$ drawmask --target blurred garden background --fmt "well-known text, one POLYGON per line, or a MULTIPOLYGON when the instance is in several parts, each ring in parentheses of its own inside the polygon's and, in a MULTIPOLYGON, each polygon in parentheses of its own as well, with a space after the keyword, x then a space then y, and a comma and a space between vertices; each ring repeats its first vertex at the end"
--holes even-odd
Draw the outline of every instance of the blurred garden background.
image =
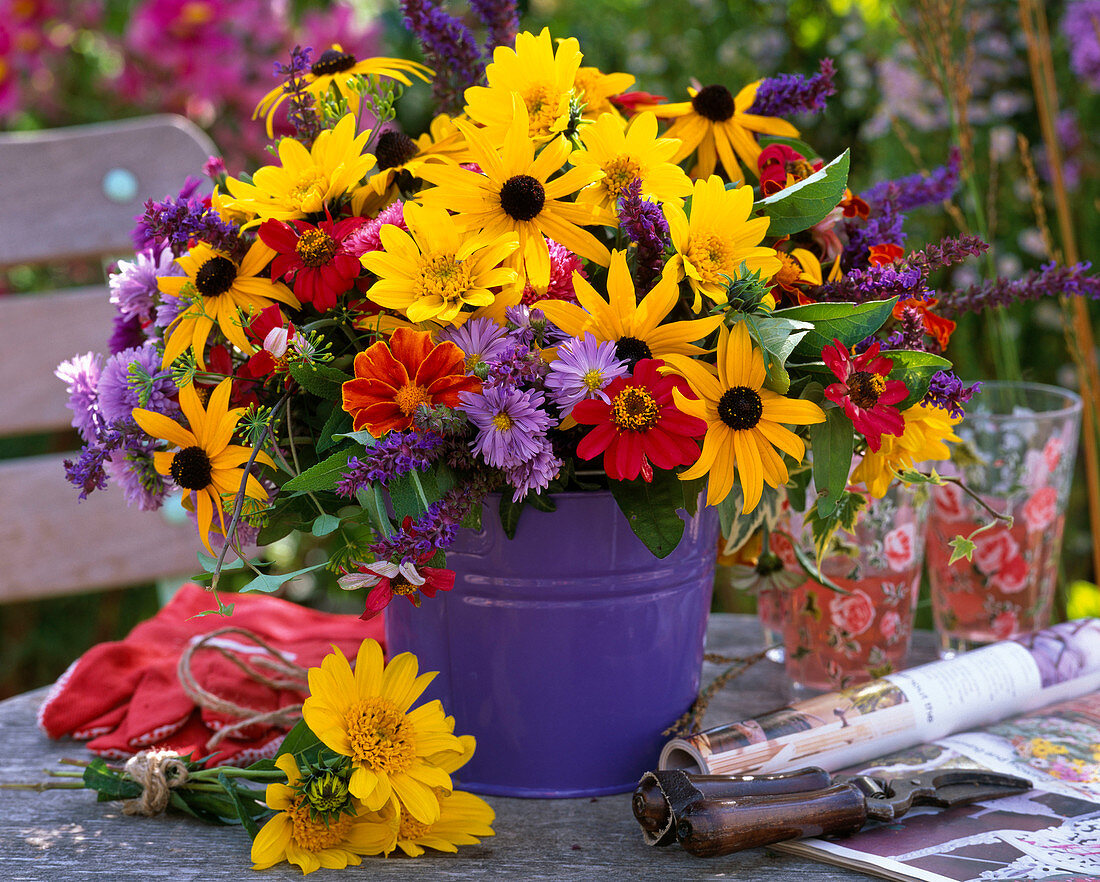
MULTIPOLYGON (((1048 33, 1024 26, 1016 0, 918 0, 893 4, 871 0, 692 0, 659 4, 643 0, 533 0, 521 4, 521 28, 578 37, 587 64, 636 75, 636 89, 684 101, 688 85, 721 83, 733 88, 779 73, 814 74, 826 58, 835 65, 837 91, 823 114, 797 121, 824 156, 852 149, 853 192, 883 180, 934 168, 947 162, 952 145, 961 148, 965 182, 950 204, 919 210, 906 230, 918 243, 974 231, 994 244, 985 260, 957 267, 940 285, 960 287, 993 274, 1015 277, 1049 262, 1065 248, 1050 187, 1052 171, 1040 126, 1027 48, 1028 34, 1050 45, 1059 102, 1056 133, 1080 258, 1096 260, 1098 248, 1097 137, 1100 114, 1100 0, 1045 3, 1048 33), (1030 163, 1040 185, 1028 186, 1030 163)), ((331 3, 302 0, 0 0, 0 128, 11 131, 72 125, 168 111, 186 115, 210 133, 234 175, 266 156, 263 124, 249 121, 257 100, 277 83, 272 72, 295 44, 322 49, 339 42, 355 54, 420 57, 416 41, 405 31, 397 1, 331 3)), ((96 595, 0 605, 0 698, 52 681, 79 652, 96 642, 116 638, 156 610, 169 586, 151 586, 96 595)), ((962 320, 948 352, 966 381, 1014 377, 1077 388, 1069 308, 1055 296, 962 320)), ((1089 523, 1083 452, 1067 521, 1058 615, 1100 613, 1089 523)), ((322 573, 288 585, 289 597, 331 607, 345 600, 322 573)), ((0 296, 43 287, 53 280, 34 268, 18 268, 0 277, 0 296)), ((0 439, 0 456, 26 455, 28 442, 44 449, 70 449, 72 438, 45 438, 17 443, 0 439)), ((271 554, 312 564, 324 548, 286 542, 271 554)), ((65 267, 68 282, 103 281, 104 266, 65 267)), ((423 129, 430 112, 424 105, 401 104, 410 131, 423 129)), ((719 592, 719 608, 751 611, 753 600, 719 592)), ((1093 327, 1100 333, 1100 303, 1089 303, 1093 327)), ((460 16, 466 4, 452 1, 446 10, 460 16)), ((34 210, 7 204, 2 211, 34 210)))

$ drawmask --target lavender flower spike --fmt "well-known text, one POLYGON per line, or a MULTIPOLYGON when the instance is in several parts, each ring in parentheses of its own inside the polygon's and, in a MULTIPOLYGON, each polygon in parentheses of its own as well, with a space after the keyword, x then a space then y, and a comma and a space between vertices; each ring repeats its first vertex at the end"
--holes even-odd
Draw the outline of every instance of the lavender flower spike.
POLYGON ((799 113, 819 113, 825 109, 826 99, 837 92, 833 80, 836 73, 832 59, 823 58, 819 66, 819 73, 809 78, 795 74, 784 74, 762 80, 757 90, 754 102, 749 109, 748 113, 766 116, 781 117, 799 113))
POLYGON ((939 310, 945 317, 953 317, 966 312, 979 312, 985 309, 1010 305, 1017 302, 1061 296, 1081 296, 1096 300, 1100 299, 1100 276, 1087 274, 1092 265, 1087 261, 1070 266, 1064 266, 1051 263, 1043 266, 1039 271, 1029 271, 1024 278, 1012 280, 1000 278, 972 285, 960 291, 942 293, 939 298, 939 310))
POLYGON ((455 104, 467 87, 479 84, 484 74, 485 62, 471 33, 462 22, 427 0, 402 0, 401 7, 406 28, 417 37, 428 63, 438 72, 432 86, 437 100, 444 108, 455 104))
POLYGON ((885 202, 890 202, 896 212, 906 212, 914 208, 943 202, 951 198, 958 186, 961 164, 961 152, 958 147, 952 147, 949 156, 948 163, 935 169, 927 175, 918 173, 894 180, 881 182, 862 194, 866 202, 873 207, 885 202))
POLYGON ((491 56, 497 46, 513 46, 519 26, 519 15, 516 2, 512 0, 470 0, 470 6, 488 29, 485 48, 487 55, 491 56))

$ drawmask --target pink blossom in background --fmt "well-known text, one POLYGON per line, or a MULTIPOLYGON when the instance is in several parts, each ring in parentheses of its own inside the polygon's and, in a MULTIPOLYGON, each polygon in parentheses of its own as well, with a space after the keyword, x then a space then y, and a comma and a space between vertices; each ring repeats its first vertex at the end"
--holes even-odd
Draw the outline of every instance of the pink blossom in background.
POLYGON ((964 493, 957 485, 949 483, 933 487, 933 492, 937 516, 944 521, 954 522, 964 520, 969 516, 968 505, 964 493))
POLYGON ((880 624, 880 630, 884 638, 889 640, 897 634, 901 623, 901 618, 898 612, 891 610, 883 614, 880 624))

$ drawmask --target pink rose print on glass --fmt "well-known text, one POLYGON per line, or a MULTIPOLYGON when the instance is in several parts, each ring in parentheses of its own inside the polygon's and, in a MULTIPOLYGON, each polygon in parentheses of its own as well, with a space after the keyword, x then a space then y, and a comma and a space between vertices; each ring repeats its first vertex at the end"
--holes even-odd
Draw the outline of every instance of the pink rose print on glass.
POLYGON ((1005 611, 995 616, 992 621, 991 628, 997 639, 1007 639, 1015 634, 1018 629, 1018 620, 1015 611, 1005 611))
POLYGON ((882 617, 880 621, 880 630, 883 636, 888 642, 892 640, 899 634, 901 623, 901 615, 895 610, 888 610, 882 617))
POLYGON ((1029 530, 1033 532, 1046 531, 1058 516, 1058 492, 1054 487, 1048 486, 1040 489, 1031 496, 1023 506, 1023 516, 1029 530))
POLYGON ((861 634, 869 628, 875 617, 875 606, 865 591, 858 589, 846 596, 842 594, 832 600, 830 612, 830 618, 833 624, 853 637, 861 634))
POLYGON ((982 573, 990 575, 999 571, 1007 559, 1018 557, 1020 552, 1019 545, 1007 529, 995 529, 981 533, 974 537, 975 549, 972 559, 982 573))
POLYGON ((970 508, 964 492, 954 484, 949 483, 934 487, 933 494, 933 500, 936 512, 943 521, 963 521, 971 515, 970 508))
POLYGON ((893 571, 900 572, 911 566, 915 557, 916 525, 911 523, 902 525, 887 533, 884 539, 884 551, 888 564, 893 571))

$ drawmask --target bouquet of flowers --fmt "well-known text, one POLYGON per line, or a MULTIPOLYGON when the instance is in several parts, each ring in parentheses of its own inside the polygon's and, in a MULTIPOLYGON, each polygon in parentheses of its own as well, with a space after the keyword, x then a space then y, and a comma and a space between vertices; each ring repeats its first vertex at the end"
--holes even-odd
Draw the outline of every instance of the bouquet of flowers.
MULTIPOLYGON (((299 47, 256 113, 269 125, 285 110, 294 133, 276 140, 269 165, 232 175, 214 158, 205 170, 217 185, 207 197, 193 180, 176 197, 149 204, 135 231, 136 258, 120 262, 109 283, 118 319, 107 358, 90 353, 60 367, 85 447, 67 475, 83 496, 116 480, 132 503, 152 510, 177 491, 197 522, 203 567, 217 578, 230 548, 249 566, 245 546, 269 543, 297 530, 328 538, 342 587, 366 590, 367 615, 401 594, 415 604, 454 584, 444 556, 458 529, 478 526, 489 493, 508 532, 527 506, 552 511, 556 491, 610 489, 634 532, 659 557, 672 552, 700 499, 719 510, 729 552, 776 519, 785 496, 804 509, 820 551, 837 526, 851 526, 867 494, 880 496, 894 479, 923 480, 913 464, 944 457, 968 389, 941 354, 952 331, 951 302, 928 289, 928 273, 985 249, 971 236, 906 253, 903 212, 949 198, 958 178, 957 157, 936 172, 878 185, 859 197, 848 188, 849 156, 820 157, 785 117, 822 111, 833 88, 829 61, 813 77, 779 76, 732 90, 720 84, 690 89, 679 103, 632 89, 634 77, 585 66, 577 39, 516 32, 514 17, 489 21, 492 62, 459 55, 477 41, 441 41, 439 24, 405 3, 407 20, 440 72, 433 85, 442 112, 415 138, 394 123, 403 91, 434 81, 432 69, 408 59, 357 57, 337 45, 317 54, 299 47)), ((258 572, 250 587, 270 590, 295 575, 258 572)))

